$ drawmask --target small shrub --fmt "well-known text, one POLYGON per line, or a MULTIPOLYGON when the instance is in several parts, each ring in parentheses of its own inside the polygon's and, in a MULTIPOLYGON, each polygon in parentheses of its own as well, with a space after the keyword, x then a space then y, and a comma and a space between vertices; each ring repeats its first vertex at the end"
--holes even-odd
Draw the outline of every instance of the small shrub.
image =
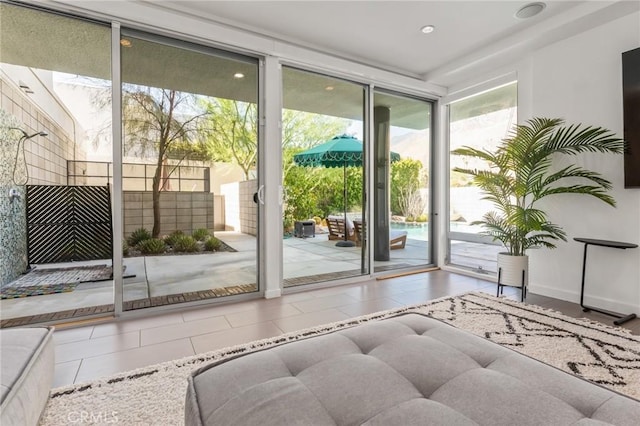
POLYGON ((415 219, 416 221, 417 222, 428 222, 428 216, 425 214, 423 214, 419 216, 415 219))
POLYGON ((200 228, 198 229, 197 229, 192 232, 192 236, 195 240, 200 241, 204 241, 209 237, 209 233, 208 229, 204 228, 200 228))
POLYGON ((168 245, 173 247, 178 239, 184 236, 184 232, 180 230, 176 230, 167 236, 164 237, 164 242, 168 245))
POLYGON ((174 243, 173 248, 175 252, 195 252, 200 250, 195 239, 190 236, 183 235, 178 237, 177 237, 174 243))
POLYGON ((213 236, 210 236, 205 242, 205 243, 204 247, 206 251, 216 251, 220 249, 222 245, 221 241, 217 238, 213 236))
POLYGON ((129 254, 129 246, 126 241, 123 241, 122 246, 122 250, 123 256, 128 256, 129 254))
POLYGON ((313 219, 315 221, 316 225, 321 225, 322 223, 322 218, 318 217, 319 216, 314 216, 313 219))
POLYGON ((160 254, 165 252, 166 246, 163 240, 159 239, 148 239, 143 241, 138 244, 138 248, 142 254, 148 255, 155 254, 160 254))
POLYGON ((144 228, 139 228, 134 230, 127 239, 128 244, 133 247, 137 246, 137 245, 143 241, 151 239, 152 237, 149 231, 144 228))
POLYGON ((405 220, 405 222, 414 222, 415 220, 413 216, 407 216, 405 220))

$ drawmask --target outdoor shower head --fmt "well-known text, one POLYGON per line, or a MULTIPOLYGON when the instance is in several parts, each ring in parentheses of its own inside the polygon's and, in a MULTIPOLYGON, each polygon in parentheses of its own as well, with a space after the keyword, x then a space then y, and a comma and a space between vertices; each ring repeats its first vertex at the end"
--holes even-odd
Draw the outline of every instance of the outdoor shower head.
POLYGON ((37 132, 31 135, 28 135, 23 129, 15 127, 10 127, 9 129, 15 130, 19 130, 23 135, 24 140, 27 140, 37 136, 48 136, 48 133, 44 131, 37 132))

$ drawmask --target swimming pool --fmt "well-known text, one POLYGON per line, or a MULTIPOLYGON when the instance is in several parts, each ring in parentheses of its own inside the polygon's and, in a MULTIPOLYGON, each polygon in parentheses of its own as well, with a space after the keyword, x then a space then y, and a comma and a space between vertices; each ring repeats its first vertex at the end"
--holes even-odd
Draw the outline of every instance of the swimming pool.
MULTIPOLYGON (((393 230, 403 230, 407 232, 408 238, 417 240, 428 241, 429 237, 429 222, 391 222, 390 229, 393 230)), ((476 234, 482 229, 478 226, 472 226, 466 223, 450 222, 450 231, 455 232, 460 232, 476 234)))

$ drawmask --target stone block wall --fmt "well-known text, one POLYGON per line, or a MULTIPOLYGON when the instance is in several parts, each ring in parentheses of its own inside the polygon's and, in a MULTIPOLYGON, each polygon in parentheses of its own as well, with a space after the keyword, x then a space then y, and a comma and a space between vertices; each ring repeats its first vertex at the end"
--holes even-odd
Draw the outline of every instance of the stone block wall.
MULTIPOLYGON (((214 231, 214 194, 201 192, 161 192, 160 197, 161 221, 161 235, 166 235, 179 229, 189 235, 195 229, 204 228, 214 231)), ((145 228, 150 232, 153 228, 153 195, 151 191, 123 191, 123 224, 124 238, 128 237, 132 232, 139 228, 145 228)))

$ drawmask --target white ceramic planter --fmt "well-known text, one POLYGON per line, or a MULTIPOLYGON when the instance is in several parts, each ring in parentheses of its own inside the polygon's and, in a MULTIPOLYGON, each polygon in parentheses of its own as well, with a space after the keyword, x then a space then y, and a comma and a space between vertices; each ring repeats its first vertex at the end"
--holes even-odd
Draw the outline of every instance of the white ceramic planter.
POLYGON ((500 274, 500 284, 516 287, 523 287, 523 270, 524 272, 524 286, 528 287, 528 256, 514 256, 507 253, 498 253, 498 270, 500 274))

